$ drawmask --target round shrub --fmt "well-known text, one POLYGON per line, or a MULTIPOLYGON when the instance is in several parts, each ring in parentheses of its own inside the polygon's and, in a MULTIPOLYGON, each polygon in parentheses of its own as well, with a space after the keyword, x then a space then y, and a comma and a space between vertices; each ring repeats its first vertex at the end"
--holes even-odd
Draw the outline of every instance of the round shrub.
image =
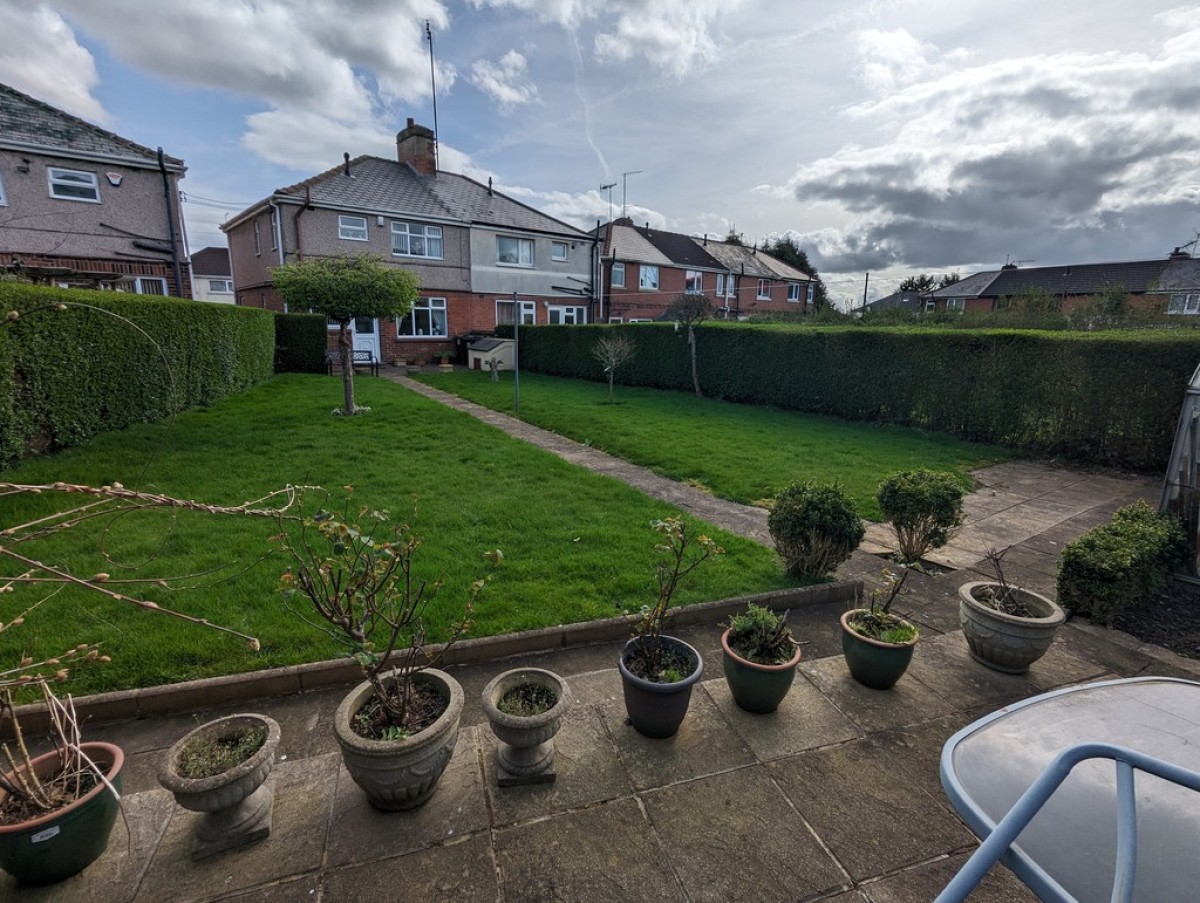
POLYGON ((820 484, 810 481, 793 483, 779 493, 768 519, 768 527, 788 574, 795 578, 807 580, 819 579, 834 571, 839 564, 848 558, 863 539, 865 528, 846 493, 835 484, 820 484))
POLYGON ((880 484, 877 494, 877 501, 886 520, 890 522, 897 537, 900 557, 904 563, 917 562, 930 550, 943 546, 947 541, 951 531, 961 523, 963 518, 962 502, 965 489, 953 475, 921 468, 892 474, 880 484))

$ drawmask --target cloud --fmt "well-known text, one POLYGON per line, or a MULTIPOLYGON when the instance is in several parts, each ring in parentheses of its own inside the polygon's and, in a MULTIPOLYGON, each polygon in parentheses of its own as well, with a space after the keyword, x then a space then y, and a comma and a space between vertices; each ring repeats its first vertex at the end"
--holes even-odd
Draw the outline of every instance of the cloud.
POLYGON ((471 72, 471 81, 478 88, 497 102, 502 113, 510 112, 519 105, 538 101, 538 89, 527 79, 527 62, 524 56, 515 50, 510 50, 498 61, 479 60, 473 64, 471 72))
POLYGON ((852 216, 848 227, 813 235, 819 268, 843 272, 891 265, 933 269, 963 261, 997 261, 1007 252, 1054 261, 1085 251, 1089 258, 1129 259, 1137 227, 1161 232, 1161 220, 1200 195, 1200 120, 1195 85, 1200 83, 1200 27, 1193 17, 1159 19, 1187 30, 1173 34, 1151 53, 1066 53, 996 61, 953 70, 923 62, 936 57, 936 48, 910 43, 907 33, 863 33, 857 46, 864 57, 860 73, 885 96, 844 110, 862 135, 876 129, 883 137, 873 145, 848 145, 797 170, 783 190, 802 204, 826 203, 852 216), (913 64, 893 65, 905 46, 915 54, 913 64))
POLYGON ((944 73, 952 63, 950 59, 930 60, 939 56, 938 48, 932 44, 920 42, 905 29, 888 32, 871 29, 858 33, 854 42, 860 58, 857 75, 870 90, 885 94, 933 75, 944 73))
POLYGON ((36 98, 94 123, 107 124, 109 114, 92 92, 99 80, 94 60, 90 52, 78 43, 70 27, 59 14, 44 6, 0 5, 0 33, 9 37, 0 43, 0 81, 36 98))

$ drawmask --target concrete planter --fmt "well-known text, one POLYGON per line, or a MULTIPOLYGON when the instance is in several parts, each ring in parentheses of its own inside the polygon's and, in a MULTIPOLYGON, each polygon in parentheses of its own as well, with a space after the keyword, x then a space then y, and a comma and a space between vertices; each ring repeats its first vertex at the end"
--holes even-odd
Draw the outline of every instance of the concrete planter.
POLYGON ((901 644, 888 643, 862 635, 850 627, 850 621, 864 613, 866 609, 854 609, 843 614, 840 620, 842 630, 843 654, 852 676, 858 682, 869 688, 883 690, 890 689, 906 671, 919 638, 919 634, 907 643, 901 644))
POLYGON ((275 754, 280 738, 280 727, 274 720, 264 715, 246 713, 228 716, 202 725, 186 735, 171 747, 159 776, 160 784, 175 796, 176 801, 182 808, 205 814, 196 823, 191 857, 196 860, 265 838, 271 831, 273 808, 273 785, 266 782, 273 768, 275 754), (179 773, 179 762, 191 743, 232 739, 247 727, 261 727, 267 732, 263 743, 249 758, 221 773, 204 778, 188 778, 179 773))
POLYGON ((554 738, 561 726, 561 719, 569 704, 570 692, 566 682, 548 669, 522 668, 504 672, 491 680, 482 692, 482 706, 493 733, 500 741, 497 748, 498 783, 501 787, 553 782, 556 777, 554 762, 554 738), (557 700, 547 711, 527 716, 508 714, 497 708, 501 700, 510 690, 529 684, 548 690, 557 700))
POLYGON ((984 581, 964 583, 959 589, 960 621, 972 657, 985 666, 1004 673, 1022 674, 1048 650, 1058 629, 1066 620, 1065 613, 1055 602, 1038 593, 1020 588, 1012 589, 1034 614, 1034 618, 1001 613, 978 599, 979 591, 987 587, 999 588, 1000 584, 984 581))
POLYGON ((626 666, 626 660, 640 645, 642 638, 636 637, 628 642, 621 653, 619 664, 627 713, 633 727, 645 736, 658 739, 668 738, 676 734, 687 712, 693 687, 703 674, 703 660, 696 649, 683 641, 663 634, 660 642, 681 652, 695 665, 693 671, 682 680, 670 683, 659 683, 645 680, 631 673, 626 666))
POLYGON ((792 658, 786 663, 771 665, 755 662, 738 655, 729 645, 730 629, 726 629, 721 636, 724 672, 732 695, 737 705, 744 710, 758 714, 768 714, 775 711, 786 696, 792 685, 797 667, 801 659, 801 649, 796 645, 792 658))
MULTIPOLYGON (((433 687, 446 702, 446 709, 432 725, 416 734, 400 740, 377 740, 361 737, 352 730, 351 721, 375 691, 369 682, 363 681, 342 701, 335 713, 334 724, 335 736, 341 748, 344 763, 352 778, 367 795, 372 806, 385 811, 398 811, 416 808, 428 800, 451 757, 457 740, 463 704, 463 695, 461 685, 447 673, 428 667, 416 674, 412 680, 433 687)), ((385 678, 385 683, 396 680, 394 674, 385 678)))

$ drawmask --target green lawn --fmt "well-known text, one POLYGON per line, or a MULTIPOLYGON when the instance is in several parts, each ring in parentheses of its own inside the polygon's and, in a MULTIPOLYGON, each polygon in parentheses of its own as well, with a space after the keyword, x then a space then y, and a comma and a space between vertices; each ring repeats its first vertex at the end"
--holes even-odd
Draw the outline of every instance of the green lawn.
MULTIPOLYGON (((705 487, 720 497, 750 504, 771 497, 793 480, 837 481, 851 496, 861 516, 876 521, 881 517, 875 497, 879 481, 889 473, 919 467, 956 473, 969 483, 967 470, 1011 457, 1010 451, 911 428, 848 421, 814 415, 723 402, 670 391, 616 385, 613 404, 608 403, 607 385, 525 373, 520 376, 520 419, 646 467, 666 477, 705 487)), ((425 383, 502 412, 514 412, 513 373, 501 373, 501 382, 493 383, 488 373, 462 372, 422 375, 425 383)))
MULTIPOLYGON (((448 575, 430 620, 444 626, 458 610, 469 582, 486 570, 482 552, 500 547, 506 560, 476 607, 474 636, 580 621, 632 611, 653 600, 654 533, 649 524, 675 511, 611 479, 591 474, 382 379, 356 379, 358 403, 372 408, 364 417, 340 418, 329 415, 342 402, 340 381, 323 376, 287 375, 209 408, 190 410, 168 425, 144 425, 99 437, 86 445, 0 473, 0 479, 13 482, 112 482, 215 503, 238 504, 290 483, 355 488, 355 498, 404 516, 417 498, 418 532, 426 538, 418 560, 428 576, 448 575)), ((68 687, 75 693, 142 686, 330 658, 341 652, 329 637, 285 612, 275 588, 283 562, 268 557, 270 521, 147 512, 19 546, 25 556, 67 564, 74 574, 110 573, 114 576, 198 574, 184 591, 150 588, 148 598, 259 637, 262 651, 252 654, 239 640, 77 591, 66 590, 31 613, 24 624, 0 633, 0 663, 14 662, 25 651, 39 659, 80 642, 102 642, 113 664, 81 671, 68 687)), ((775 589, 789 584, 770 549, 712 530, 729 553, 697 572, 678 598, 687 603, 775 589)), ((0 497, 0 529, 33 517, 63 497, 0 497)), ((0 622, 8 623, 36 597, 32 589, 0 595, 0 622)), ((530 400, 536 402, 539 382, 530 380, 530 400)), ((0 574, 15 573, 7 561, 0 574)))

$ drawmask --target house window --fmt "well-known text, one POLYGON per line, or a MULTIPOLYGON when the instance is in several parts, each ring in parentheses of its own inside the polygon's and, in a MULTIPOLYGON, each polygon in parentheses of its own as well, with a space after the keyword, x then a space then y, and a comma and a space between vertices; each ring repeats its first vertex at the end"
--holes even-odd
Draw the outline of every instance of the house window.
POLYGON ((757 296, 757 300, 770 300, 770 282, 765 279, 758 279, 757 296))
POLYGON ((622 262, 613 262, 611 272, 611 283, 613 287, 617 287, 624 288, 626 284, 625 281, 625 264, 622 262))
POLYGON ((810 282, 807 287, 806 296, 806 303, 811 304, 815 303, 815 285, 810 282))
MULTIPOLYGON (((514 324, 513 307, 514 302, 498 300, 496 304, 496 325, 510 325, 514 324)), ((534 302, 520 301, 520 325, 534 325, 536 321, 536 306, 534 302)))
POLYGON ((217 279, 208 279, 209 291, 212 293, 233 293, 233 284, 231 280, 217 279))
POLYGON ((640 266, 639 281, 639 290, 659 290, 659 270, 658 266, 644 264, 640 266))
POLYGON ((261 255, 260 221, 256 218, 253 223, 253 236, 254 252, 256 256, 261 255))
POLYGON ((447 301, 443 298, 427 298, 418 300, 408 314, 398 322, 397 333, 398 338, 427 337, 448 337, 447 301))
POLYGON ((1200 293, 1174 293, 1168 303, 1167 314, 1195 315, 1200 313, 1200 293))
POLYGON ((945 307, 946 311, 951 311, 964 312, 965 308, 965 298, 948 298, 945 303, 945 307))
POLYGON ((48 166, 49 192, 52 197, 69 200, 96 203, 101 201, 97 176, 91 172, 66 169, 48 166))
POLYGON ((925 312, 930 313, 936 311, 936 301, 931 298, 925 300, 924 306, 925 312))
POLYGON ((568 257, 568 244, 564 242, 553 241, 551 244, 551 259, 554 261, 567 261, 568 257))
POLYGON ((278 212, 273 209, 270 212, 271 250, 278 250, 278 237, 279 233, 278 224, 278 212))
POLYGON ((583 306, 549 306, 548 311, 548 323, 552 325, 570 325, 587 324, 587 309, 583 306))
POLYGON ((609 324, 624 324, 624 316, 610 316, 608 320, 609 324))
POLYGON ((800 300, 800 284, 793 282, 788 284, 787 301, 789 302, 798 303, 800 300))
POLYGON ((0 177, 0 206, 7 206, 7 200, 4 188, 3 181, 2 177, 0 177))
POLYGON ((338 237, 343 240, 368 241, 368 231, 366 217, 339 215, 338 220, 338 237))
POLYGON ((726 292, 725 297, 729 298, 737 296, 737 278, 734 274, 729 274, 726 281, 726 292))
POLYGON ((135 277, 133 280, 133 291, 138 294, 155 295, 163 296, 167 295, 167 287, 165 279, 158 277, 135 277))
POLYGON ((533 240, 506 236, 497 236, 497 263, 503 265, 533 267, 533 240))
POLYGON ((687 270, 685 273, 685 293, 693 293, 698 294, 703 292, 703 279, 702 274, 698 271, 687 270))
POLYGON ((442 227, 403 222, 393 222, 391 227, 392 235, 392 255, 443 259, 442 227))

